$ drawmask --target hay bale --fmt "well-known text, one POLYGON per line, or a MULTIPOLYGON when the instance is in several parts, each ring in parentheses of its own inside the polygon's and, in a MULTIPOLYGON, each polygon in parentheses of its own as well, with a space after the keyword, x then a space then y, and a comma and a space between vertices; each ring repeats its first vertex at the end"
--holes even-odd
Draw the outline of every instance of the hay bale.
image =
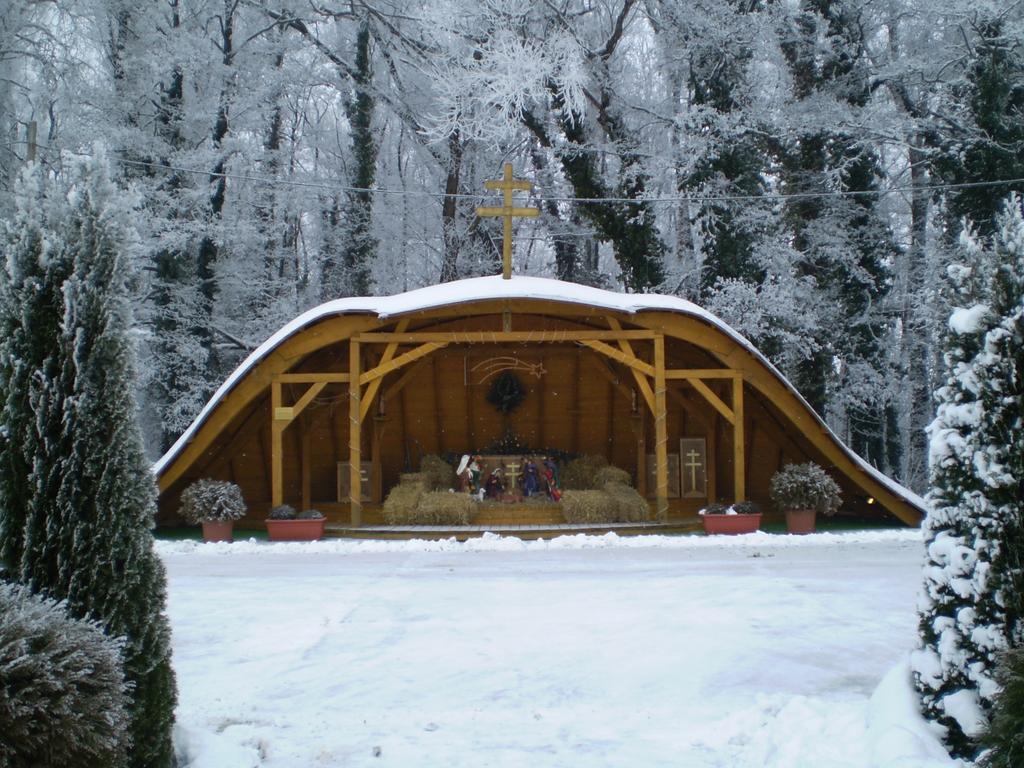
POLYGON ((600 469, 607 466, 607 460, 601 455, 584 455, 569 462, 560 469, 559 477, 561 486, 564 490, 593 490, 601 487, 594 482, 594 477, 600 469))
POLYGON ((447 490, 455 487, 455 468, 436 455, 426 455, 421 459, 420 472, 426 479, 428 490, 447 490))
POLYGON ((391 525, 408 525, 415 524, 416 509, 421 497, 426 493, 424 482, 414 481, 402 482, 392 488, 383 505, 382 513, 386 524, 391 525))
POLYGON ((426 474, 421 472, 416 473, 404 473, 400 475, 399 480, 400 484, 418 483, 426 486, 429 484, 429 480, 426 474))
POLYGON ((429 491, 422 494, 417 505, 415 515, 422 525, 468 525, 475 508, 475 503, 467 494, 453 493, 446 491, 429 491))
POLYGON ((632 487, 632 479, 630 473, 622 469, 611 465, 607 465, 599 468, 594 474, 593 479, 593 488, 598 489, 603 489, 610 483, 620 484, 628 487, 632 487))
POLYGON ((561 503, 562 509, 566 522, 578 524, 585 523, 601 523, 612 522, 617 510, 617 504, 614 497, 604 491, 594 490, 575 490, 563 492, 561 503))
POLYGON ((616 507, 614 522, 641 522, 647 519, 650 510, 646 501, 637 490, 626 484, 619 482, 609 482, 604 487, 603 492, 612 498, 616 507))

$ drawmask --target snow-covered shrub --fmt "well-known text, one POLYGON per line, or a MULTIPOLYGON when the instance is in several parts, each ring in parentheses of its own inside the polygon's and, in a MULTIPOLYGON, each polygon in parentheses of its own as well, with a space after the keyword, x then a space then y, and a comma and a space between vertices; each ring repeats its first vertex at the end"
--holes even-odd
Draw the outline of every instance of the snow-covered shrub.
POLYGON ((0 766, 7 768, 54 768, 122 765, 129 744, 126 688, 122 666, 122 643, 106 636, 98 624, 71 619, 61 603, 32 595, 22 586, 0 583, 0 766))
POLYGON ((323 513, 315 509, 310 509, 308 510, 304 510, 296 515, 296 519, 303 520, 320 520, 325 518, 323 513))
POLYGON ((225 522, 239 519, 246 514, 246 506, 239 486, 231 482, 208 479, 202 479, 194 482, 182 493, 179 514, 188 522, 194 524, 205 522, 225 522))
POLYGON ((821 467, 811 461, 805 464, 788 464, 771 478, 770 494, 773 501, 781 511, 792 510, 814 510, 820 514, 833 515, 838 511, 841 499, 839 486, 821 467))
POLYGON ((297 512, 291 505, 283 504, 272 508, 268 515, 268 519, 273 520, 292 520, 297 518, 297 512))
POLYGON ((1007 647, 1024 642, 1021 543, 1024 503, 1019 486, 1024 475, 1024 425, 1020 411, 1024 390, 1024 224, 1018 196, 1010 196, 990 243, 980 242, 969 233, 962 238, 960 260, 947 270, 951 316, 945 340, 945 384, 936 391, 937 411, 929 430, 931 485, 928 516, 923 523, 926 553, 919 613, 920 648, 913 654, 912 667, 925 715, 945 729, 947 743, 956 756, 974 757, 999 688, 993 674, 999 657, 1007 647))

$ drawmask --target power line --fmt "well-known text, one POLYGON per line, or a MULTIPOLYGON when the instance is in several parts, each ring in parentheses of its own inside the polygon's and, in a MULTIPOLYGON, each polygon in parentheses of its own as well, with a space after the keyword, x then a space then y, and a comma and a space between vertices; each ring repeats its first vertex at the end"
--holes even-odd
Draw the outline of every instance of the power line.
MULTIPOLYGON (((585 204, 642 204, 655 203, 662 204, 688 202, 730 202, 851 197, 945 191, 964 189, 1024 184, 1024 178, 927 185, 919 187, 907 186, 868 190, 846 190, 818 192, 779 193, 767 192, 758 194, 694 195, 664 196, 641 198, 613 197, 585 198, 566 196, 536 196, 531 199, 540 202, 571 202, 585 204)), ((363 194, 378 194, 402 196, 420 196, 442 199, 450 198, 479 201, 491 199, 492 195, 481 194, 431 192, 426 190, 402 190, 377 187, 363 188, 337 184, 256 176, 252 175, 184 168, 164 164, 122 159, 122 163, 210 177, 241 180, 272 185, 277 184, 363 194)))
MULTIPOLYGON (((531 196, 531 200, 539 203, 616 204, 630 205, 696 203, 775 201, 807 199, 850 198, 911 193, 929 193, 1024 184, 1024 178, 927 185, 918 187, 902 186, 883 189, 785 193, 767 192, 757 194, 683 195, 638 198, 618 197, 583 198, 570 196, 531 196)), ((120 158, 122 164, 213 178, 224 178, 261 184, 297 187, 337 192, 433 198, 441 200, 449 198, 480 202, 491 199, 492 195, 482 194, 433 192, 426 190, 404 190, 379 187, 364 188, 332 183, 277 178, 230 172, 220 172, 176 166, 168 164, 120 158)))

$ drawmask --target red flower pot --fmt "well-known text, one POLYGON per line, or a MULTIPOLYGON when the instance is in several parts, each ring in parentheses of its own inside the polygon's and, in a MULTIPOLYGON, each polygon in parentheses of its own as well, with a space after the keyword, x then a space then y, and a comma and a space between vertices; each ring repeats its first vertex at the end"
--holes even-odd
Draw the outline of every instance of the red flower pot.
POLYGON ((203 521, 202 526, 204 541, 209 542, 233 542, 233 521, 203 521))
POLYGON ((326 519, 315 519, 269 520, 265 521, 269 539, 273 541, 316 541, 323 537, 326 519))
POLYGON ((807 534, 815 532, 816 512, 814 509, 804 509, 802 510, 786 510, 785 515, 788 532, 794 534, 807 534))
POLYGON ((756 514, 707 514, 701 515, 705 534, 725 534, 732 535, 756 532, 759 528, 761 517, 761 512, 756 514))

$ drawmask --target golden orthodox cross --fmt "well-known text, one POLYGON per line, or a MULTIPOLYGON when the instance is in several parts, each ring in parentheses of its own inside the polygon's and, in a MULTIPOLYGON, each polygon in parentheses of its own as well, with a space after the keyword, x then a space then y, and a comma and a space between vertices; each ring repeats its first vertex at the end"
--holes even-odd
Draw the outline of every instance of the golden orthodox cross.
POLYGON ((514 493, 517 486, 517 479, 520 474, 519 469, 519 464, 510 462, 505 465, 505 473, 509 480, 509 488, 505 489, 514 493))
POLYGON ((512 231, 512 223, 513 217, 535 217, 539 215, 539 209, 530 207, 513 207, 513 190, 532 190, 533 184, 528 181, 514 179, 511 163, 505 163, 503 179, 485 181, 486 189, 503 190, 503 205, 499 207, 476 207, 477 216, 485 217, 490 216, 503 217, 503 279, 511 279, 512 231))

